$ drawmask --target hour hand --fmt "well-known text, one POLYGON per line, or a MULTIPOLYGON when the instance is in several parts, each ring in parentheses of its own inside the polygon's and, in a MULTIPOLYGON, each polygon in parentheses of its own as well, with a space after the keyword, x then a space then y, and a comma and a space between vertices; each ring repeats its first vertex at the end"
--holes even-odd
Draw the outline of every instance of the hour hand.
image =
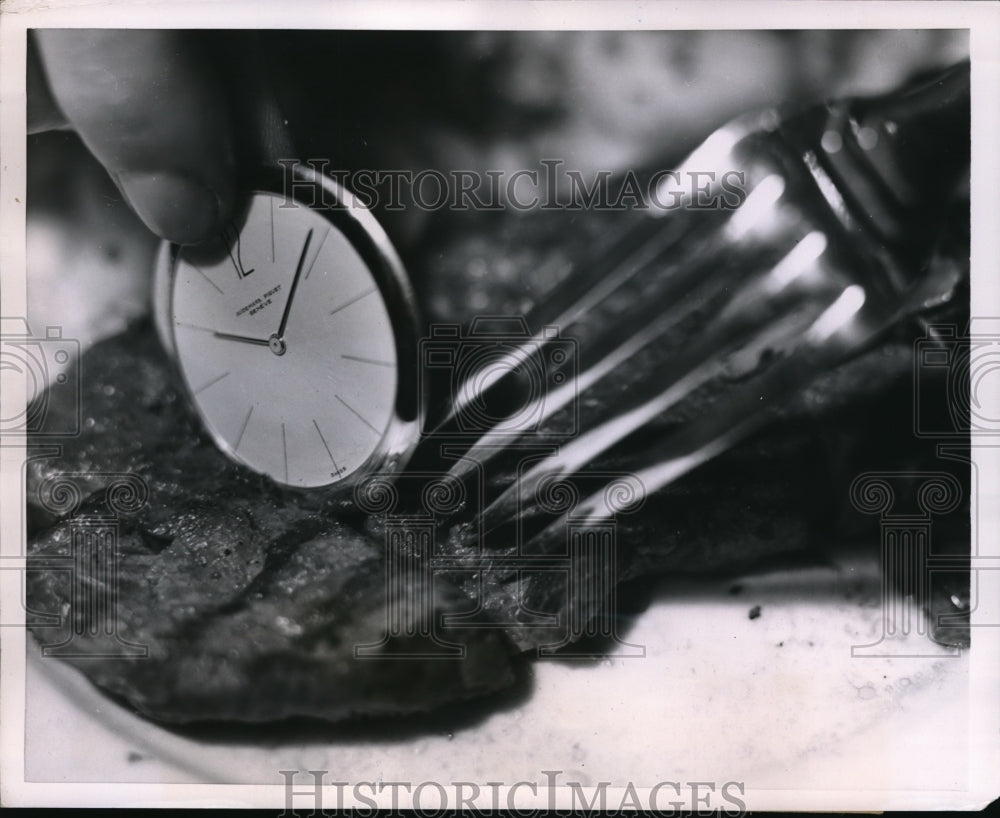
POLYGON ((269 346, 269 340, 265 339, 261 339, 238 335, 215 331, 213 335, 218 338, 245 343, 264 346, 269 346))

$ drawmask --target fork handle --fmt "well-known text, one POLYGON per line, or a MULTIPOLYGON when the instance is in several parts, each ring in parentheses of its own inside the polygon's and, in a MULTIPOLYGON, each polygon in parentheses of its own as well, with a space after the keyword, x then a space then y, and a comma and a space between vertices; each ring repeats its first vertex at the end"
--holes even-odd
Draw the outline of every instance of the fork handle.
POLYGON ((896 285, 905 290, 927 257, 945 209, 953 202, 958 188, 967 183, 970 158, 970 65, 964 61, 907 90, 872 98, 851 99, 830 103, 786 122, 779 132, 798 154, 815 160, 833 180, 838 200, 828 202, 848 230, 876 247, 888 250, 902 279, 896 285))

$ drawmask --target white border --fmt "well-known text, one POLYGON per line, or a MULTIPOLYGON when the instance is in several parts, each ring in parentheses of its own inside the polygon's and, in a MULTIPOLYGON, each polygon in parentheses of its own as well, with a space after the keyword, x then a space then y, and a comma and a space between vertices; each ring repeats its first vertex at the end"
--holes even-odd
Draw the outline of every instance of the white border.
MULTIPOLYGON (((520 1, 476 2, 353 0, 338 3, 241 1, 197 2, 47 2, 43 0, 8 0, 0 11, 0 253, 2 310, 5 315, 25 315, 25 95, 24 82, 25 30, 32 27, 345 28, 394 29, 579 29, 970 28, 973 99, 972 249, 973 315, 1000 316, 997 225, 1000 215, 1000 4, 981 2, 618 2, 520 1)), ((24 782, 25 635, 22 627, 3 627, 0 665, 0 800, 4 805, 91 806, 284 806, 282 786, 41 784, 24 782)), ((995 772, 1000 768, 1000 645, 996 630, 974 629, 975 647, 970 652, 972 714, 968 742, 970 785, 966 792, 747 790, 746 801, 750 809, 798 809, 851 810, 975 808, 991 801, 999 791, 995 772)), ((20 450, 0 448, 0 541, 5 566, 15 566, 23 546, 20 450)), ((981 448, 975 452, 981 478, 979 501, 980 554, 1000 558, 1000 538, 994 536, 1000 496, 1000 449, 981 448)), ((988 591, 974 615, 974 622, 1000 621, 1000 571, 985 571, 980 585, 988 591)), ((0 600, 19 600, 22 581, 19 571, 0 571, 0 600)), ((0 608, 3 622, 24 615, 18 603, 0 608)), ((541 793, 524 807, 545 806, 547 798, 541 793)), ((3 400, 23 403, 23 395, 6 394, 3 400)))

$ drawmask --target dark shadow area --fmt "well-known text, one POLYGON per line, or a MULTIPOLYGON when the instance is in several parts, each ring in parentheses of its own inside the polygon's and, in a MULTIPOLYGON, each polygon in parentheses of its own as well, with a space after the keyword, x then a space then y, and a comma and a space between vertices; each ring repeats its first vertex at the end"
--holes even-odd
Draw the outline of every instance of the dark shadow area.
MULTIPOLYGON (((271 723, 201 722, 183 726, 149 720, 153 724, 178 736, 207 744, 254 744, 262 746, 278 746, 305 742, 332 743, 368 742, 395 743, 430 735, 447 736, 456 731, 475 727, 495 714, 516 709, 530 699, 535 683, 532 664, 526 656, 514 657, 511 666, 515 675, 515 682, 502 692, 484 698, 453 702, 423 713, 355 717, 341 722, 332 723, 313 718, 297 717, 271 723)), ((126 701, 102 691, 104 696, 142 719, 146 718, 126 701)))

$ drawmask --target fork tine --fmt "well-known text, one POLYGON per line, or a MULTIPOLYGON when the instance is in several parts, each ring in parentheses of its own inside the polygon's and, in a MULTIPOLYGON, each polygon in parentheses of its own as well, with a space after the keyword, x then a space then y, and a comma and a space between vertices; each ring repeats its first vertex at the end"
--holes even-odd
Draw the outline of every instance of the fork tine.
MULTIPOLYGON (((570 368, 577 362, 569 361, 562 367, 553 371, 571 371, 561 386, 540 395, 534 402, 523 409, 523 414, 536 419, 535 425, 540 428, 565 409, 578 397, 615 371, 635 355, 677 327, 680 321, 689 316, 694 308, 716 295, 725 287, 725 282, 706 277, 687 288, 688 279, 697 275, 670 279, 671 286, 658 294, 670 307, 654 315, 637 332, 632 328, 643 319, 642 311, 636 316, 636 320, 617 330, 611 328, 597 339, 590 339, 587 349, 578 353, 577 358, 583 357, 583 353, 594 347, 612 347, 597 362, 574 374, 570 368)), ((450 475, 463 480, 479 464, 483 464, 504 449, 497 443, 505 439, 518 438, 522 432, 516 418, 511 422, 500 421, 484 432, 470 447, 465 457, 454 464, 450 475)), ((700 272, 701 267, 692 267, 694 274, 700 272)))
MULTIPOLYGON (((805 386, 819 371, 852 354, 915 307, 948 297, 955 283, 928 276, 919 261, 929 236, 921 236, 911 253, 889 233, 911 218, 924 225, 940 210, 940 187, 913 188, 904 205, 887 195, 878 170, 897 153, 905 156, 909 176, 923 154, 913 154, 911 138, 935 118, 946 121, 948 139, 957 139, 947 173, 960 174, 968 153, 960 138, 968 118, 968 65, 950 71, 946 81, 915 91, 902 111, 893 109, 892 100, 848 101, 803 110, 784 118, 772 111, 718 130, 684 164, 743 167, 755 183, 742 205, 719 221, 700 211, 662 221, 645 245, 630 253, 629 234, 601 259, 617 258, 608 275, 600 260, 557 288, 551 310, 540 311, 563 330, 576 324, 590 351, 602 351, 598 360, 580 373, 577 383, 546 395, 540 410, 543 423, 563 412, 577 389, 598 393, 603 383, 615 387, 614 371, 655 342, 657 352, 640 360, 649 368, 646 382, 631 380, 625 400, 599 410, 605 417, 588 417, 588 427, 560 450, 539 460, 480 512, 481 532, 491 532, 518 514, 534 515, 530 496, 543 480, 579 472, 702 388, 723 392, 711 414, 689 420, 643 455, 652 464, 639 471, 651 491, 659 489, 730 446, 764 422, 773 399, 805 386), (764 350, 779 353, 767 364, 749 366, 745 383, 727 384, 727 367, 764 350), (886 150, 866 158, 857 139, 861 122, 867 130, 881 129, 886 150), (819 138, 833 128, 852 153, 844 161, 819 138), (787 250, 792 240, 796 245, 769 268, 746 250, 787 250), (784 292, 789 284, 809 279, 809 286, 784 292), (670 335, 682 325, 689 341, 670 335), (663 257, 667 247, 678 257, 663 257), (620 303, 632 303, 626 315, 620 303)), ((476 440, 450 471, 460 478, 505 450, 496 434, 513 431, 499 423, 476 440)), ((514 367, 542 351, 538 336, 519 347, 508 361, 514 367)), ((508 382, 499 376, 477 395, 468 395, 453 408, 452 419, 473 399, 508 382)), ((555 433, 542 427, 542 443, 555 433)))
MULTIPOLYGON (((693 423, 674 432, 643 456, 650 464, 633 472, 631 476, 641 489, 641 496, 633 499, 636 503, 664 488, 709 460, 728 450, 767 423, 782 398, 797 389, 816 374, 818 365, 834 363, 846 353, 869 340, 875 333, 875 325, 858 320, 865 304, 865 293, 861 285, 850 285, 810 323, 801 343, 760 377, 740 384, 726 395, 727 411, 699 416, 693 423), (838 343, 828 343, 831 337, 841 335, 838 343), (768 395, 768 401, 761 400, 761 393, 768 395)), ((553 521, 527 542, 529 549, 548 538, 564 536, 566 523, 571 514, 577 525, 595 525, 628 510, 608 503, 605 492, 611 483, 586 497, 574 508, 553 521)))
POLYGON ((648 269, 653 262, 682 238, 682 230, 672 229, 659 220, 648 219, 634 225, 583 267, 566 276, 571 286, 556 287, 544 303, 529 316, 528 323, 534 333, 501 358, 490 360, 490 374, 484 377, 476 371, 459 387, 457 398, 431 434, 438 434, 452 425, 473 401, 485 400, 491 394, 507 385, 509 375, 519 366, 544 354, 552 339, 545 332, 545 327, 554 326, 563 331, 572 326, 584 315, 627 282, 648 269))
MULTIPOLYGON (((473 401, 483 400, 508 382, 507 376, 519 365, 541 356, 550 342, 543 327, 554 326, 564 333, 595 307, 638 276, 658 272, 670 252, 676 253, 671 266, 683 272, 686 261, 706 252, 707 247, 693 240, 692 232, 711 238, 720 221, 727 221, 736 211, 693 209, 668 210, 661 204, 672 180, 668 175, 661 182, 652 200, 644 202, 646 214, 642 220, 615 231, 611 239, 591 249, 592 255, 565 278, 529 316, 528 323, 535 333, 500 360, 491 359, 492 377, 480 377, 480 373, 473 373, 459 389, 459 396, 431 434, 438 434, 452 425, 473 401)), ((725 172, 734 161, 734 149, 746 136, 752 136, 762 123, 774 120, 773 111, 739 118, 718 129, 682 163, 675 173, 681 175, 692 169, 700 173, 708 166, 725 172)), ((665 281, 676 289, 683 285, 683 279, 666 276, 665 281)), ((680 205, 691 195, 689 189, 674 197, 680 205)))
MULTIPOLYGON (((643 267, 619 271, 596 291, 587 294, 577 302, 588 301, 587 310, 595 310, 598 303, 618 293, 629 279, 647 275, 650 279, 628 321, 610 321, 585 331, 586 342, 574 359, 553 370, 569 375, 564 385, 542 394, 520 413, 536 419, 535 425, 541 428, 572 401, 627 362, 633 356, 665 336, 732 286, 740 287, 761 260, 760 237, 751 234, 755 225, 772 223, 785 186, 775 174, 766 174, 750 193, 742 209, 723 214, 723 221, 701 222, 702 229, 708 227, 703 241, 689 235, 682 255, 666 260, 658 244, 647 247, 643 267), (741 277, 712 274, 716 268, 732 265, 735 257, 740 257, 741 277), (572 371, 578 360, 602 349, 600 360, 576 374, 572 371), (713 241, 720 223, 729 240, 722 246, 713 241)), ((771 269, 776 293, 802 270, 799 257, 805 252, 818 256, 825 246, 825 236, 815 231, 799 244, 794 234, 802 228, 798 227, 772 229, 766 253, 775 255, 781 243, 794 242, 792 251, 771 269), (816 238, 824 244, 817 249, 816 238)), ((503 440, 518 436, 517 419, 512 422, 499 421, 470 446, 466 456, 452 464, 450 476, 465 480, 476 468, 504 451, 503 440)), ((537 336, 509 357, 509 364, 543 356, 542 346, 535 347, 537 336)), ((498 379, 486 388, 499 388, 505 382, 498 379)), ((750 292, 742 297, 754 298, 750 292)))
POLYGON ((722 379, 733 366, 734 354, 752 360, 767 350, 791 350, 803 331, 808 332, 810 316, 835 300, 840 291, 831 287, 827 276, 807 276, 821 270, 821 258, 826 246, 825 237, 813 230, 765 274, 752 279, 731 296, 714 326, 687 349, 668 356, 664 366, 649 375, 658 385, 653 394, 643 393, 632 395, 627 403, 618 405, 610 418, 583 433, 553 454, 537 462, 481 512, 483 531, 491 531, 520 510, 525 512, 524 501, 545 479, 578 471, 708 383, 722 379), (801 287, 791 287, 798 279, 801 287))

